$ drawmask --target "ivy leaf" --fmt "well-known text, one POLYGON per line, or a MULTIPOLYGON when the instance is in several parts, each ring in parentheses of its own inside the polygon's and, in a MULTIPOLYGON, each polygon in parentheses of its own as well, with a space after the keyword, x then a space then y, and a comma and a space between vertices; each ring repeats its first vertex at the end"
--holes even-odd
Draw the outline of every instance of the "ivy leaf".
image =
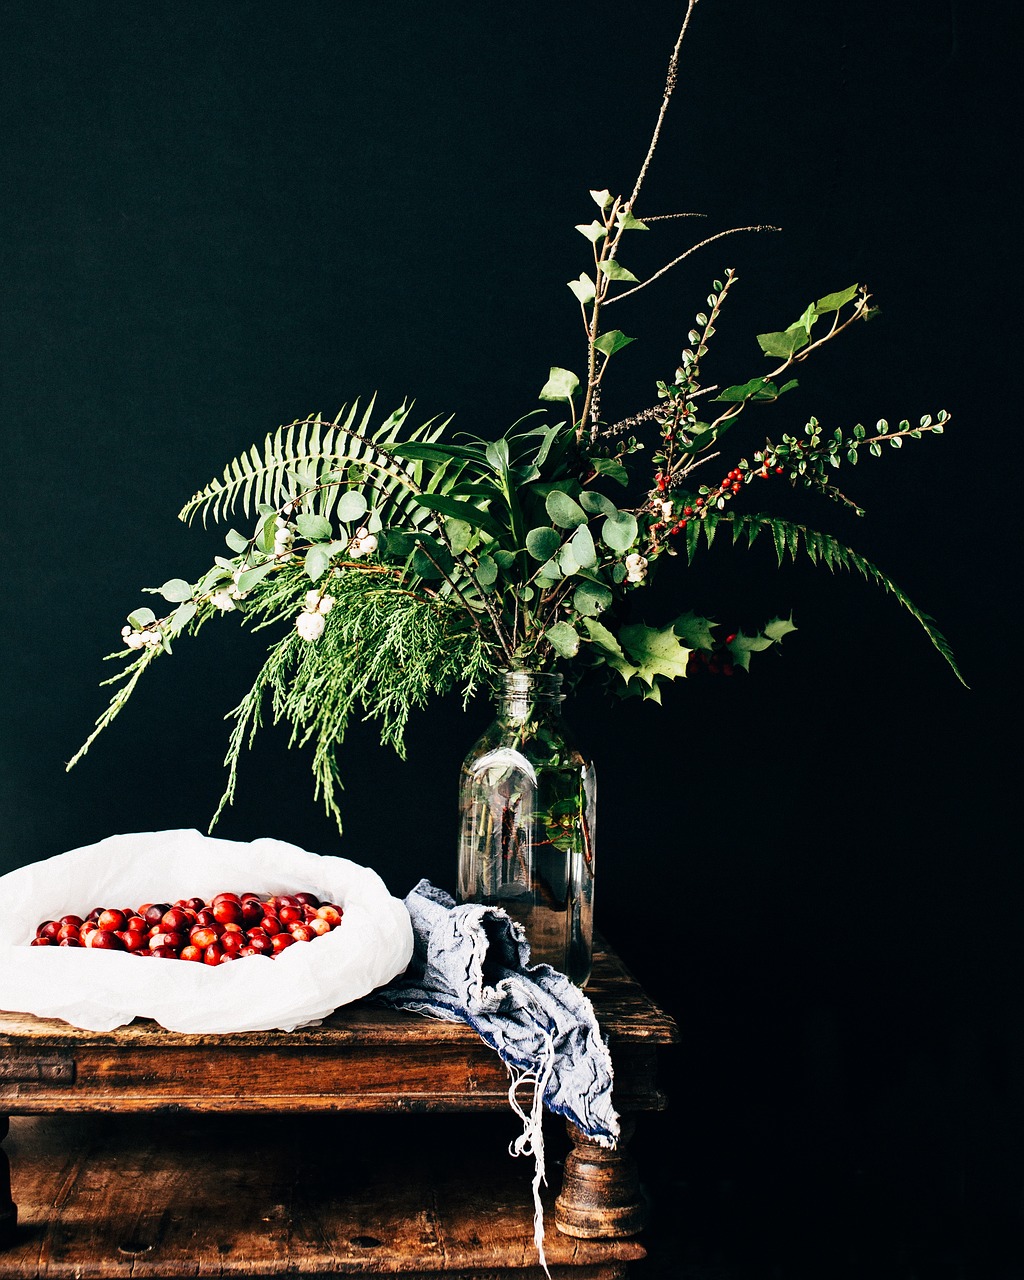
POLYGON ((158 589, 158 593, 167 601, 173 603, 178 603, 193 599, 193 587, 183 579, 171 579, 166 582, 158 589))
POLYGON ((601 210, 608 208, 613 203, 613 198, 611 194, 606 188, 602 190, 590 190, 589 194, 601 210))
POLYGON ((799 328, 778 332, 757 334, 757 341, 765 355, 772 358, 789 359, 809 341, 809 337, 805 329, 799 328))
POLYGON ((547 495, 545 502, 546 510, 554 525, 564 528, 574 528, 587 523, 587 516, 584 510, 566 493, 560 489, 553 489, 547 495))
POLYGON ((638 277, 614 259, 606 259, 599 263, 599 270, 611 280, 639 283, 638 277))
POLYGON ((627 551, 636 539, 638 532, 638 526, 635 517, 629 512, 618 511, 613 515, 609 515, 604 521, 601 528, 601 539, 611 550, 621 553, 627 551))
POLYGON ((846 305, 856 297, 860 287, 858 283, 845 290, 827 295, 817 301, 814 305, 815 312, 819 315, 840 310, 842 306, 846 305))
POLYGON ((649 230, 648 226, 644 223, 636 218, 628 208, 622 208, 617 215, 617 224, 620 230, 637 230, 644 231, 649 230))
POLYGON ((331 538, 332 527, 329 521, 323 516, 313 513, 305 513, 297 516, 296 525, 300 534, 305 538, 311 541, 320 541, 331 538))
POLYGON ((339 520, 344 523, 351 523, 360 519, 364 516, 367 510, 367 503, 364 495, 356 490, 348 490, 341 496, 337 508, 337 515, 339 520))
POLYGON ((597 474, 606 475, 624 486, 628 485, 629 477, 628 469, 617 459, 603 458, 591 458, 591 465, 597 474))
POLYGON ((552 625, 544 634, 546 638, 561 658, 574 658, 579 650, 581 638, 573 626, 565 621, 559 621, 552 625))
POLYGON ((594 343, 595 348, 609 357, 636 339, 625 335, 622 331, 613 330, 600 335, 594 343))
POLYGON ((582 305, 586 306, 593 301, 596 295, 596 286, 593 280, 585 273, 581 273, 578 280, 567 282, 569 287, 582 305))
POLYGON ((718 395, 714 397, 714 401, 731 402, 741 402, 749 400, 760 401, 772 401, 778 398, 780 393, 776 385, 766 378, 761 377, 752 379, 746 383, 727 387, 718 395))
POLYGON ((570 371, 557 367, 551 367, 548 380, 539 393, 539 399, 555 401, 570 400, 580 385, 578 377, 570 371))
POLYGON ((601 239, 606 236, 607 232, 605 226, 600 222, 595 220, 588 224, 577 224, 574 228, 592 243, 596 244, 601 239))
POLYGON ((539 561, 547 560, 556 553, 561 544, 562 539, 557 530, 549 526, 542 526, 530 530, 526 539, 526 548, 529 555, 539 561))
POLYGON ((652 687, 658 675, 671 679, 685 677, 689 657, 692 650, 681 643, 672 623, 661 629, 650 628, 641 623, 623 627, 620 632, 620 640, 624 649, 637 665, 637 677, 652 687))

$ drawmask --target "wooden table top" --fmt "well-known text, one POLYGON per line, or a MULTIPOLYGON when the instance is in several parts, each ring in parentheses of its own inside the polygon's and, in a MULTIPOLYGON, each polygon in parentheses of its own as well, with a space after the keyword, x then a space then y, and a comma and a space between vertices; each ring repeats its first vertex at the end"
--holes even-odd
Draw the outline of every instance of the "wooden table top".
MULTIPOLYGON (((361 1111, 396 1112, 501 1110, 508 1107, 509 1074, 503 1062, 470 1026, 357 1003, 340 1008, 320 1025, 291 1031, 259 1031, 218 1035, 173 1033, 145 1019, 104 1033, 18 1013, 0 1012, 0 1114, 19 1115, 85 1111, 301 1112, 361 1111)), ((611 1051, 615 1077, 614 1101, 619 1110, 658 1111, 667 1102, 656 1082, 656 1050, 679 1039, 675 1022, 647 996, 616 954, 601 941, 596 949, 594 975, 587 989, 611 1051)))
MULTIPOLYGON (((29 1014, 0 1011, 0 1057, 9 1048, 71 1048, 77 1045, 136 1047, 202 1046, 225 1045, 254 1048, 273 1045, 276 1049, 356 1046, 447 1045, 479 1039, 470 1026, 377 1007, 364 1000, 340 1008, 318 1026, 301 1028, 289 1032, 277 1030, 222 1034, 186 1034, 170 1032, 151 1020, 140 1019, 108 1032, 87 1031, 59 1020, 41 1019, 29 1014)), ((593 1005, 602 1030, 611 1044, 655 1046, 675 1044, 679 1037, 677 1023, 649 997, 612 948, 601 938, 596 936, 593 975, 585 990, 593 1005)))

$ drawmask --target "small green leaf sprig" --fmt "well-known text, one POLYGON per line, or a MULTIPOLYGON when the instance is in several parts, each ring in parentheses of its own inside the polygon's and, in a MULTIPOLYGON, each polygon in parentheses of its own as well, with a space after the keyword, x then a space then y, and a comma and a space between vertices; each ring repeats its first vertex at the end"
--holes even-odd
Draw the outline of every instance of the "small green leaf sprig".
POLYGON ((863 516, 862 508, 834 484, 836 470, 923 436, 941 434, 950 417, 944 412, 897 424, 826 429, 815 417, 719 467, 720 480, 705 478, 738 424, 797 390, 796 368, 876 311, 861 283, 821 297, 787 327, 756 335, 770 371, 735 383, 705 381, 704 369, 738 273, 725 269, 695 317, 672 379, 657 382, 655 402, 616 422, 606 422, 601 405, 610 365, 636 339, 606 324, 607 309, 649 287, 697 251, 725 236, 769 227, 734 228, 705 237, 641 280, 623 261, 623 239, 685 214, 638 216, 635 210, 677 78, 680 49, 698 0, 688 0, 648 151, 629 197, 591 190, 597 216, 576 226, 592 250, 589 266, 567 284, 579 304, 586 345, 582 375, 554 365, 538 396, 548 407, 525 414, 497 439, 449 434, 450 419, 413 423, 407 403, 378 421, 375 404, 352 404, 330 421, 316 413, 282 427, 236 457, 183 506, 181 520, 242 521, 226 533, 226 551, 195 579, 175 578, 149 591, 170 606, 161 616, 147 606, 129 614, 110 700, 69 769, 121 711, 152 661, 215 618, 231 617, 275 637, 250 689, 231 712, 225 790, 213 822, 234 798, 241 756, 267 721, 291 725, 291 744, 312 747, 315 793, 340 826, 338 749, 353 717, 376 720, 383 742, 402 754, 409 715, 432 698, 459 691, 466 700, 505 669, 562 669, 571 681, 598 679, 619 694, 660 702, 666 686, 695 673, 733 674, 795 630, 792 617, 775 617, 749 635, 738 628, 719 638, 718 624, 690 609, 653 623, 640 616, 643 594, 664 561, 684 569, 724 531, 738 547, 768 536, 779 564, 798 555, 831 570, 857 573, 889 593, 914 617, 959 677, 950 646, 932 622, 883 571, 833 535, 749 506, 750 485, 784 478, 863 516))

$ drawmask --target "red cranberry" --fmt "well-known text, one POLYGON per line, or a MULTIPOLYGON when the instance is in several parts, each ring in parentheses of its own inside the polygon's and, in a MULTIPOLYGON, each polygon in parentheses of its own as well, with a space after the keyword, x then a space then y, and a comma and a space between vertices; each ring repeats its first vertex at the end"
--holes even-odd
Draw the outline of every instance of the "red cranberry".
POLYGON ((321 904, 320 899, 314 894, 306 892, 299 892, 294 895, 297 902, 304 906, 311 906, 317 909, 321 904))
POLYGON ((190 931, 189 938, 192 945, 202 948, 215 944, 220 935, 217 929, 209 926, 197 926, 190 931))
POLYGON ((220 963, 223 953, 219 945, 213 944, 205 948, 203 954, 203 962, 208 965, 216 965, 220 963))
POLYGON ((197 962, 202 962, 204 957, 204 948, 197 945, 188 944, 182 948, 180 954, 180 959, 184 961, 197 962))
POLYGON ((74 915, 66 915, 61 917, 58 923, 63 927, 73 925, 80 928, 84 921, 80 916, 74 915))
POLYGON ((55 943, 48 937, 42 935, 38 935, 32 939, 29 945, 32 946, 41 946, 60 945, 55 943))
POLYGON ((326 921, 332 928, 341 923, 343 912, 337 905, 328 903, 321 906, 317 912, 318 917, 326 921))
POLYGON ((150 948, 150 954, 158 958, 175 959, 179 959, 179 952, 177 948, 167 945, 162 945, 155 948, 150 948))
POLYGON ((290 933, 277 933, 271 940, 274 956, 278 955, 286 948, 294 944, 295 940, 290 933))
POLYGON ((187 930, 191 925, 194 918, 181 907, 171 907, 161 918, 160 924, 164 930, 181 932, 187 930))
POLYGON ((282 927, 276 916, 272 915, 265 915, 260 923, 260 929, 269 936, 273 936, 281 933, 282 927))
POLYGON ((81 948, 83 945, 79 937, 69 936, 60 941, 58 945, 62 947, 70 947, 81 948))
POLYGON ((279 907, 278 913, 278 917, 282 925, 289 926, 296 923, 302 923, 304 919, 303 913, 301 907, 297 905, 294 906, 282 903, 279 907))
POLYGON ((86 946, 97 949, 124 950, 124 944, 116 932, 102 928, 98 928, 87 935, 86 946))
POLYGON ((139 912, 150 926, 159 924, 165 912, 169 910, 171 904, 167 903, 156 903, 148 906, 144 912, 139 912))
POLYGON ((220 923, 225 924, 232 923, 241 925, 243 915, 241 905, 236 899, 230 898, 215 900, 212 908, 215 920, 220 923))
POLYGON ((297 942, 306 942, 310 941, 316 936, 309 926, 302 924, 295 924, 290 928, 291 935, 297 942))

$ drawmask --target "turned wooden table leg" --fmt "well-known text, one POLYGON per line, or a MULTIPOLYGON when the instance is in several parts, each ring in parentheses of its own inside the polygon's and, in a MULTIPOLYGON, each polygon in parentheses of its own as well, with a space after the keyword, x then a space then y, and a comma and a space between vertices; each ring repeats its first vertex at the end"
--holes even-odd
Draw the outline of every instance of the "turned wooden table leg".
MULTIPOLYGON (((8 1246, 14 1242, 17 1220, 17 1208, 11 1197, 10 1172, 8 1157, 0 1145, 0 1248, 8 1246)), ((0 1144, 6 1137, 9 1130, 9 1118, 5 1115, 0 1115, 0 1144)))
POLYGON ((636 1125, 632 1119, 622 1118, 621 1137, 616 1149, 610 1150, 589 1139, 570 1123, 566 1124, 573 1147, 565 1159, 563 1185, 555 1205, 555 1225, 562 1233, 580 1238, 624 1237, 636 1234, 645 1226, 647 1218, 647 1198, 641 1186, 635 1161, 624 1149, 636 1125))

